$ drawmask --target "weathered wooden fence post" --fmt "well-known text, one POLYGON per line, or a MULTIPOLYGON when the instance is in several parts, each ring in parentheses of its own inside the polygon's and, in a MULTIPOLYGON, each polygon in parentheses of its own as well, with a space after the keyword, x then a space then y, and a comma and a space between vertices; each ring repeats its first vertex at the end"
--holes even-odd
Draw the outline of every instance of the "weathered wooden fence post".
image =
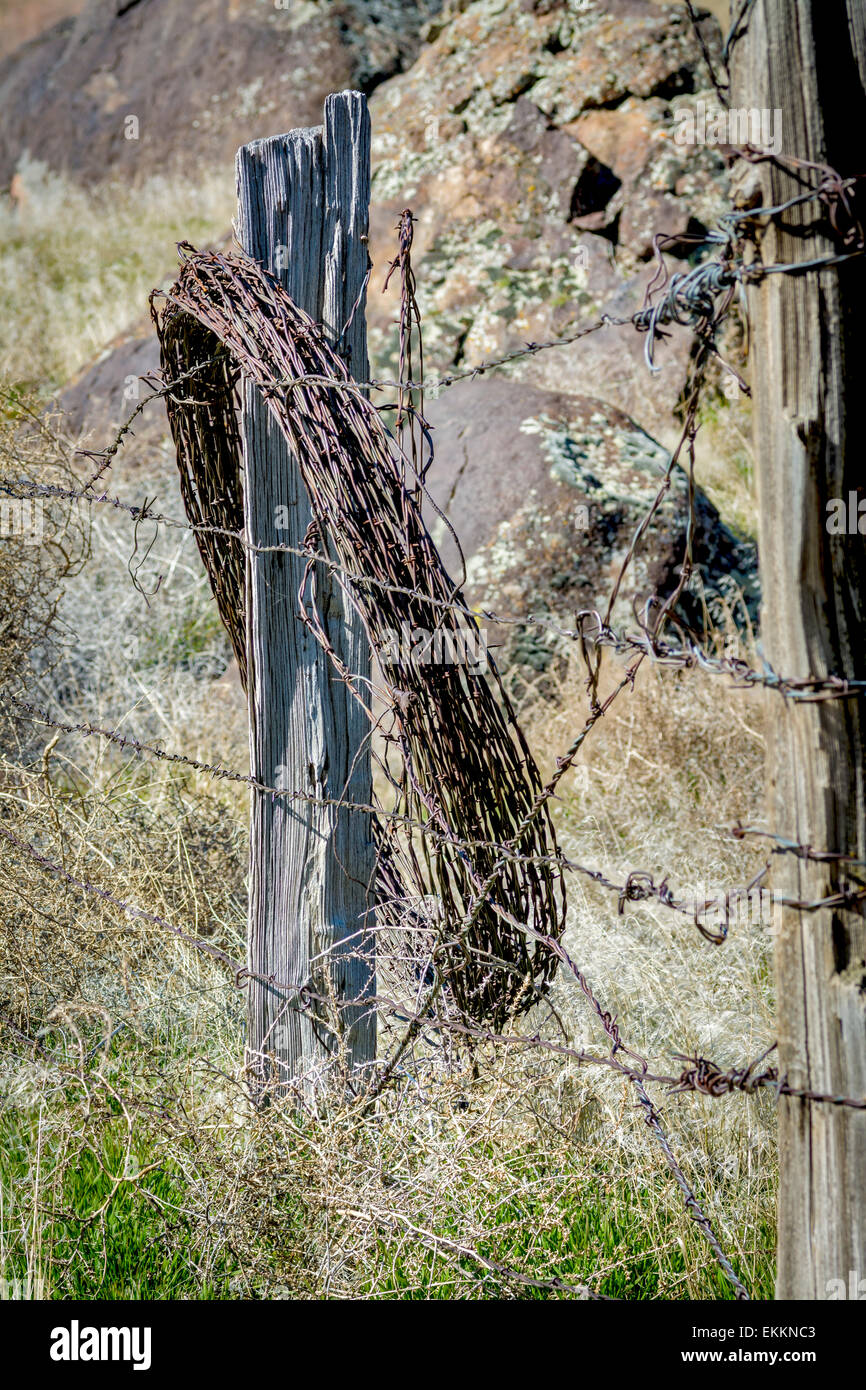
MULTIPOLYGON (((750 291, 752 387, 760 517, 759 548, 764 597, 762 641, 769 664, 784 675, 866 677, 866 538, 849 521, 848 534, 828 534, 828 500, 863 497, 866 417, 861 340, 866 322, 866 262, 857 259, 819 271, 769 276, 750 291)), ((866 115, 866 7, 861 0, 756 0, 732 49, 732 107, 781 112, 781 155, 828 163, 845 177, 862 171, 866 115)), ((866 1112, 785 1097, 780 1099, 779 1299, 823 1299, 848 1295, 849 1281, 866 1279, 866 1112)), ((792 1085, 825 1094, 866 1096, 866 921, 862 913, 836 908, 809 913, 786 909, 776 942, 779 1066, 792 1085)), ((771 692, 768 813, 772 830, 801 843, 866 858, 866 713, 862 697, 783 706, 771 692)), ((839 241, 815 226, 823 214, 814 201, 790 209, 767 225, 760 250, 763 263, 788 264, 840 252, 839 241)), ((778 888, 797 899, 813 901, 838 891, 846 868, 786 856, 779 863, 778 888)), ((763 165, 762 204, 776 206, 816 183, 816 170, 787 170, 771 162, 763 165)), ((863 197, 854 195, 862 218, 863 197)))
MULTIPOLYGON (((333 998, 336 1008, 314 1001, 306 1008, 282 989, 249 981, 247 1056, 254 1074, 281 1084, 303 1075, 309 1087, 325 1062, 336 1054, 353 1067, 375 1058, 376 1018, 370 1006, 345 1004, 373 993, 372 900, 374 861, 371 827, 367 813, 252 791, 248 955, 249 970, 333 998)), ((370 125, 365 96, 345 91, 326 100, 323 126, 253 142, 237 152, 238 235, 245 253, 275 274, 297 305, 323 324, 357 380, 367 380, 365 296, 370 175, 370 125)), ((266 785, 299 790, 320 801, 372 802, 368 719, 297 612, 306 561, 293 554, 251 550, 247 562, 247 639, 251 774, 266 785)), ((312 515, 298 467, 257 389, 246 385, 243 414, 246 534, 252 546, 303 546, 312 515)), ((366 696, 371 654, 360 622, 326 569, 316 566, 316 604, 330 643, 366 696)))

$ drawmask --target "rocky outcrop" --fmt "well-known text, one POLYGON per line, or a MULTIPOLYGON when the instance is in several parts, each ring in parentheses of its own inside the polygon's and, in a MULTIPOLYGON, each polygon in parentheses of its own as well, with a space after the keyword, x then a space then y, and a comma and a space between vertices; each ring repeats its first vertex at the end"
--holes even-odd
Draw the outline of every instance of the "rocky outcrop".
MULTIPOLYGON (((105 446, 114 432, 128 419, 142 397, 151 393, 141 379, 159 371, 159 348, 155 333, 142 325, 141 331, 122 336, 109 344, 97 360, 81 373, 60 393, 57 403, 69 433, 88 448, 98 449, 105 446)), ((140 462, 143 448, 157 445, 168 435, 168 421, 162 401, 158 399, 147 405, 136 422, 134 434, 124 448, 119 464, 140 462)))
MULTIPOLYGON (((368 313, 373 361, 383 371, 395 363, 395 282, 385 296, 378 292, 395 245, 394 225, 406 205, 415 212, 415 261, 429 360, 439 366, 480 361, 531 340, 555 339, 604 312, 627 317, 640 305, 653 272, 653 239, 713 225, 727 198, 724 160, 716 148, 682 146, 676 142, 677 112, 712 94, 699 46, 683 6, 646 0, 373 0, 332 0, 279 6, 267 0, 90 0, 83 12, 38 38, 0 66, 0 184, 8 182, 23 151, 86 180, 116 176, 135 183, 158 170, 222 166, 231 181, 235 149, 250 138, 320 121, 325 93, 353 83, 372 91, 374 170, 371 246, 374 265, 368 313)), ((690 348, 689 333, 677 330, 657 354, 664 372, 652 379, 644 369, 640 335, 598 336, 525 363, 525 379, 550 389, 601 395, 667 440, 690 348)), ((703 37, 718 64, 722 37, 717 22, 704 12, 703 37)), ((669 248, 682 259, 693 247, 683 241, 669 248)))
MULTIPOLYGON (((639 0, 591 0, 577 5, 551 0, 474 0, 445 9, 412 69, 379 87, 372 98, 375 170, 372 245, 377 265, 392 255, 394 222, 403 206, 415 212, 415 259, 430 360, 473 364, 528 341, 561 336, 604 311, 625 316, 639 307, 655 267, 650 267, 655 233, 677 235, 712 225, 725 204, 725 163, 717 149, 684 147, 675 141, 676 112, 700 99, 709 81, 686 10, 639 0)), ((667 368, 659 379, 649 379, 642 360, 643 340, 636 334, 596 338, 526 363, 525 378, 547 387, 603 396, 658 431, 670 430, 670 414, 682 382, 689 347, 688 334, 675 334, 657 358, 667 368)), ((380 365, 395 353, 394 300, 373 295, 369 306, 375 356, 380 365)), ((702 26, 708 47, 719 61, 720 30, 708 15, 702 26)), ((694 246, 684 242, 670 248, 682 258, 694 246)))
MULTIPOLYGON (((290 13, 252 4, 228 19, 215 0, 192 0, 183 12, 168 0, 142 0, 119 16, 98 4, 49 39, 61 55, 49 73, 37 44, 30 55, 51 102, 75 74, 103 161, 118 160, 110 124, 136 91, 147 91, 151 123, 137 157, 149 164, 189 115, 189 149, 229 163, 238 142, 320 118, 323 95, 366 69, 373 84, 374 169, 368 318, 374 373, 386 375, 396 366, 396 291, 380 292, 400 210, 410 205, 416 217, 413 253, 428 359, 434 374, 572 331, 603 313, 626 318, 639 306, 655 269, 653 239, 712 225, 725 203, 727 178, 719 150, 678 145, 676 113, 706 97, 707 73, 684 9, 644 0, 450 0, 418 39, 420 5, 379 51, 372 46, 373 4, 344 6, 294 6, 290 13), (159 80, 119 41, 123 24, 131 36, 161 35, 159 80), (242 72, 263 78, 244 108, 235 99, 242 72), (411 42, 422 46, 411 67, 379 82, 404 62, 411 42), (200 20, 187 54, 192 11, 200 20)), ((468 562, 467 590, 473 602, 521 616, 535 610, 566 614, 604 602, 638 523, 656 492, 677 428, 673 414, 686 370, 691 335, 677 331, 658 351, 659 377, 645 368, 643 337, 628 327, 607 328, 575 344, 527 358, 506 377, 493 374, 426 401, 437 449, 430 490, 460 536, 468 562)), ((63 398, 73 423, 102 442, 128 411, 127 380, 157 364, 152 339, 125 339, 75 383, 63 398)), ((686 476, 676 469, 670 491, 642 543, 619 600, 614 620, 630 622, 633 603, 674 588, 685 542, 686 476)), ((753 615, 757 596, 754 549, 737 538, 699 491, 694 551, 699 577, 709 590, 739 586, 753 615)), ((139 423, 129 459, 165 449, 163 412, 154 405, 139 423)), ((71 154, 50 121, 41 154, 94 162, 94 153, 71 154)), ((451 567, 458 557, 447 531, 431 512, 430 521, 451 567)), ((705 40, 718 63, 721 31, 708 15, 703 22, 705 40)), ((671 247, 682 263, 693 247, 685 240, 671 247)))
POLYGON ((438 0, 335 0, 328 4, 244 0, 89 0, 80 14, 69 17, 6 58, 0 66, 0 187, 8 185, 23 152, 86 181, 115 177, 135 184, 157 171, 195 173, 204 164, 224 164, 230 179, 237 145, 287 128, 320 123, 324 96, 351 85, 369 89, 410 62, 418 46, 420 29, 438 7, 438 0))

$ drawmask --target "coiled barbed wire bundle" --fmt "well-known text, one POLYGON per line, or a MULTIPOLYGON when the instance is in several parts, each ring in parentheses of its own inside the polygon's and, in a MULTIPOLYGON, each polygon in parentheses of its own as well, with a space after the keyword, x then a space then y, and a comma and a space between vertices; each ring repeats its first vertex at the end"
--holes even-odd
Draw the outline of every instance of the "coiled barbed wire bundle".
MULTIPOLYGON (((440 830, 437 837, 377 833, 381 852, 387 857, 388 901, 393 902, 397 862, 407 902, 437 901, 443 927, 433 966, 466 1016, 502 1026, 512 1014, 529 1008, 554 975, 558 957, 541 938, 559 939, 565 920, 565 894, 555 835, 537 768, 494 663, 484 673, 460 663, 424 663, 392 645, 392 633, 427 628, 434 610, 436 630, 447 640, 473 625, 459 587, 447 573, 420 513, 418 478, 405 454, 312 319, 300 310, 272 276, 247 259, 184 248, 182 272, 155 318, 165 372, 175 378, 212 359, 190 394, 168 394, 166 402, 190 519, 236 531, 243 507, 236 406, 240 375, 259 388, 299 464, 319 534, 308 536, 311 559, 326 544, 340 563, 340 584, 361 616, 374 652, 388 655, 384 691, 390 708, 387 741, 398 753, 397 809, 440 830)), ((242 547, 232 547, 214 531, 196 532, 211 584, 242 669, 245 646, 242 547)), ((298 618, 318 630, 309 592, 298 596, 298 618)), ((352 672, 335 672, 352 686, 352 672)))

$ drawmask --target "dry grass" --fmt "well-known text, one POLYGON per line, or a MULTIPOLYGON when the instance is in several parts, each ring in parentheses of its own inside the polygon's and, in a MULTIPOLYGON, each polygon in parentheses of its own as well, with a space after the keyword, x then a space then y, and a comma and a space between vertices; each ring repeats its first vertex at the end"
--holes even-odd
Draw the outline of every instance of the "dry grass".
MULTIPOLYGON (((56 879, 7 842, 0 848, 3 918, 0 1013, 40 1046, 35 1050, 6 1028, 2 1038, 3 1215, 0 1260, 5 1277, 58 1297, 566 1297, 538 1285, 555 1277, 625 1298, 726 1297, 729 1291, 689 1218, 627 1081, 532 1046, 442 1047, 432 1034, 409 1052, 374 1112, 365 1117, 335 1094, 301 1117, 283 1102, 258 1115, 246 1102, 242 1076, 243 1000, 230 972, 157 927, 56 879)), ((15 720, 4 731, 0 823, 77 877, 242 957, 245 919, 246 799, 242 788, 119 753, 96 741, 15 720)), ((716 677, 647 670, 596 729, 556 811, 565 852, 620 879, 633 867, 669 873, 676 889, 718 889, 744 882, 754 872, 755 854, 724 832, 735 819, 757 815, 761 797, 761 708, 716 677)), ((196 555, 182 533, 160 533, 138 577, 150 604, 130 582, 131 522, 106 508, 94 518, 91 562, 67 584, 58 615, 69 630, 59 661, 24 673, 36 701, 61 701, 67 718, 96 720, 196 756, 244 768, 244 716, 238 689, 219 680, 229 656, 196 555)), ((661 1071, 671 1070, 670 1052, 697 1049, 727 1064, 763 1049, 772 1029, 766 930, 748 926, 717 949, 665 909, 634 905, 620 917, 612 898, 578 876, 570 884, 569 948, 632 1043, 661 1071)), ((759 1296, 771 1292, 774 1183, 772 1100, 739 1097, 713 1102, 692 1095, 662 1105, 674 1148, 741 1273, 759 1296)), ((580 672, 568 669, 553 701, 528 708, 531 742, 550 763, 584 717, 580 672)), ((606 1051, 602 1032, 570 978, 560 973, 552 997, 570 1045, 606 1051)), ((176 513, 170 473, 137 482, 176 513)), ((524 1027, 556 1042, 563 1034, 539 1014, 524 1027)), ((404 1026, 390 1019, 383 1046, 404 1026)))
MULTIPOLYGON (((512 1275, 490 1271, 486 1259, 541 1283, 555 1277, 624 1297, 720 1297, 728 1292, 689 1219, 626 1081, 530 1046, 515 1049, 491 1042, 469 1053, 420 1040, 372 1116, 324 1097, 317 1113, 298 1118, 285 1103, 260 1116, 246 1104, 240 1069, 243 1009, 229 972, 158 929, 50 879, 18 852, 3 850, 3 1012, 47 1050, 36 1055, 5 1033, 3 1117, 7 1127, 5 1266, 20 1279, 28 1268, 56 1296, 249 1296, 494 1297, 532 1294, 512 1275), (123 1213, 134 1214, 158 1260, 135 1275, 143 1239, 133 1235, 123 1213), (103 1272, 94 1251, 107 1249, 103 1272)), ((69 736, 47 753, 35 743, 4 768, 3 821, 72 873, 241 955, 243 928, 244 799, 199 778, 106 756, 83 769, 81 745, 69 736)), ((670 693, 654 675, 596 742, 591 783, 561 809, 566 850, 612 871, 676 863, 684 876, 711 863, 719 887, 741 881, 753 866, 744 849, 716 834, 716 823, 750 810, 758 785, 759 740, 738 723, 733 702, 696 682, 670 693), (721 710, 729 732, 705 739, 703 753, 718 758, 729 790, 721 795, 684 749, 721 710), (653 768, 629 757, 664 716, 653 768)), ((620 918, 610 897, 573 887, 568 945, 631 1042, 667 1071, 672 1046, 736 1062, 764 1047, 771 1027, 765 933, 735 932, 725 948, 712 948, 670 915, 640 907, 620 918)), ((774 1194, 773 1113, 770 1099, 684 1097, 662 1107, 675 1150, 743 1275, 759 1295, 771 1292, 774 1194)), ((553 996, 570 1045, 606 1051, 602 1034, 568 976, 561 975, 553 996)), ((548 1022, 541 1034, 561 1042, 548 1022)))
POLYGON ((44 164, 26 157, 18 165, 24 200, 16 206, 5 193, 0 199, 0 378, 44 389, 57 389, 104 348, 105 344, 147 314, 147 296, 154 285, 173 279, 174 243, 187 238, 201 245, 224 235, 236 207, 231 176, 204 173, 195 184, 153 176, 136 191, 111 183, 88 190, 48 170, 44 164))

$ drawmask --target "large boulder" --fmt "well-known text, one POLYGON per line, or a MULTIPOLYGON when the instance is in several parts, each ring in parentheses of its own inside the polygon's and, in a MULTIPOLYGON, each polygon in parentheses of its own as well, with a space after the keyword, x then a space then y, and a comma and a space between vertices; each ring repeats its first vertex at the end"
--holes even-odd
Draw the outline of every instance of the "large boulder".
MULTIPOLYGON (((426 482, 434 505, 428 506, 428 524, 452 575, 459 583, 462 566, 452 527, 466 560, 466 595, 472 606, 509 617, 546 616, 571 626, 577 610, 604 608, 637 528, 657 496, 671 453, 620 410, 597 399, 546 391, 500 377, 460 383, 431 403, 428 410, 436 453, 426 482)), ((735 608, 740 593, 751 620, 756 619, 759 595, 756 547, 725 525, 711 500, 697 487, 693 539, 695 578, 680 605, 680 614, 701 625, 704 600, 733 599, 735 608)), ((675 465, 669 489, 637 547, 613 611, 613 625, 634 629, 634 613, 652 593, 666 598, 677 585, 685 549, 688 514, 688 475, 675 465)), ((519 641, 523 657, 545 664, 551 643, 524 632, 519 641)))
MULTIPOLYGON (((137 331, 121 335, 110 343, 99 356, 60 392, 56 403, 64 418, 66 429, 84 447, 95 450, 105 447, 119 427, 127 421, 142 399, 152 394, 160 368, 159 345, 154 332, 141 325, 137 331), (153 388, 147 385, 148 378, 154 382, 153 388)), ((144 449, 159 446, 168 433, 167 417, 162 400, 158 398, 146 405, 135 421, 133 436, 129 437, 119 460, 122 469, 128 464, 138 466, 143 460, 144 449)))

